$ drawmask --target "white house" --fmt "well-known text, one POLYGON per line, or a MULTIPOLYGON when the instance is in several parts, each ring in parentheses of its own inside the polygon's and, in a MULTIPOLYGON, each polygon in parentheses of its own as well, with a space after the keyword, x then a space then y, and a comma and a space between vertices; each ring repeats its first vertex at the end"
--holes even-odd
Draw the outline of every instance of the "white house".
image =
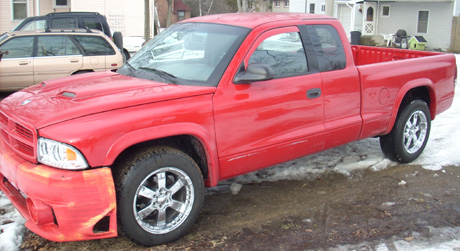
POLYGON ((354 31, 360 31, 363 37, 371 37, 384 36, 387 34, 395 34, 397 30, 402 29, 406 31, 408 36, 422 36, 428 41, 427 45, 427 49, 438 49, 447 50, 450 46, 452 30, 452 15, 454 12, 454 0, 387 0, 369 1, 366 0, 362 1, 336 1, 335 10, 335 15, 343 24, 347 32, 354 31))
POLYGON ((291 0, 290 3, 289 8, 289 12, 301 13, 305 13, 324 14, 325 12, 325 0, 291 0))

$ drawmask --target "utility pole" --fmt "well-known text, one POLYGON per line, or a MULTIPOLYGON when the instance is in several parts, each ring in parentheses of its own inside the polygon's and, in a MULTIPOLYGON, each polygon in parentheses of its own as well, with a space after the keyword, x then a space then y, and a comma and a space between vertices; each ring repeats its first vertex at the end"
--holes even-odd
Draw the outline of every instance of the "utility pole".
POLYGON ((325 3, 325 15, 330 16, 332 17, 334 12, 334 0, 326 0, 325 3))
POLYGON ((144 41, 147 42, 150 40, 150 7, 149 0, 144 0, 144 11, 145 15, 144 22, 144 41))

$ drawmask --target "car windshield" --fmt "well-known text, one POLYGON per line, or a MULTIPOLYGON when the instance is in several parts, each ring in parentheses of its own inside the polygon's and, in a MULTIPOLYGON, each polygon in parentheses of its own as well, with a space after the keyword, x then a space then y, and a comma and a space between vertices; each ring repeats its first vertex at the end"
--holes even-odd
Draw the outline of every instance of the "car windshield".
POLYGON ((121 68, 117 72, 130 76, 175 84, 188 85, 211 86, 217 86, 218 82, 228 65, 234 54, 243 40, 250 31, 246 28, 226 25, 203 23, 180 23, 172 26, 161 33, 148 43, 137 53, 121 68))

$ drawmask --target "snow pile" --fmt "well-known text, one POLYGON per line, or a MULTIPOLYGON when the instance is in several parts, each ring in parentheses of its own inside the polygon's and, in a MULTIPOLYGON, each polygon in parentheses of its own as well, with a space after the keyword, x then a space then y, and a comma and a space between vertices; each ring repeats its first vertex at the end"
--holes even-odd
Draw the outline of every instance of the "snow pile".
POLYGON ((17 250, 22 242, 22 234, 24 227, 25 220, 14 208, 10 202, 5 196, 4 194, 0 192, 0 251, 6 251, 17 250))

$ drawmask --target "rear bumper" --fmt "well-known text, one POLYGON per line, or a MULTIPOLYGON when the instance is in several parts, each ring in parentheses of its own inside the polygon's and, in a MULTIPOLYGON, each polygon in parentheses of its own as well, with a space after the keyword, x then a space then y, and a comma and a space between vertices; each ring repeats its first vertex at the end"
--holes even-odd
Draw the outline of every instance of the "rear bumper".
POLYGON ((117 236, 116 215, 116 199, 113 179, 110 168, 103 168, 81 171, 67 171, 31 163, 17 156, 4 142, 0 139, 0 188, 26 220, 26 227, 40 236, 53 241, 70 241, 96 239, 113 237, 117 236))

